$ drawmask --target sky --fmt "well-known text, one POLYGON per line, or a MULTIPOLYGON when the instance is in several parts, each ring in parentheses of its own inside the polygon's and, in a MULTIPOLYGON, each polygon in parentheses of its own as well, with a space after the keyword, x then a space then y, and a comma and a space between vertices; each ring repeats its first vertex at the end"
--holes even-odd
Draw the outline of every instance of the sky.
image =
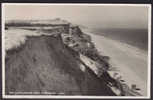
POLYGON ((19 4, 14 4, 9 5, 5 4, 3 7, 4 16, 6 20, 21 19, 50 19, 59 18, 67 20, 73 23, 82 25, 93 28, 143 28, 143 29, 148 27, 148 6, 130 6, 124 5, 124 6, 104 5, 59 5, 49 5, 41 4, 43 5, 32 4, 34 5, 26 4, 23 5, 19 4))

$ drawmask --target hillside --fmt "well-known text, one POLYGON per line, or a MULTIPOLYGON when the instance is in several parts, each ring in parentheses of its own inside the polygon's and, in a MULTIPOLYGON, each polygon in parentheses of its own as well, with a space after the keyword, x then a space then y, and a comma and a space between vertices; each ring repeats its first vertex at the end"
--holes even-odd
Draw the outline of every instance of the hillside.
MULTIPOLYGON (((5 70, 6 94, 12 94, 9 92, 27 92, 28 95, 31 92, 40 92, 40 94, 45 94, 45 92, 49 92, 52 95, 91 95, 110 96, 121 95, 123 96, 128 95, 132 96, 137 95, 141 95, 134 91, 124 89, 120 81, 115 79, 109 75, 108 71, 111 67, 108 61, 110 58, 104 55, 100 55, 91 40, 90 35, 84 34, 78 26, 74 26, 66 27, 62 25, 60 27, 56 27, 50 28, 53 30, 47 30, 49 29, 44 27, 40 29, 29 30, 28 27, 26 29, 22 27, 15 27, 9 26, 6 30, 6 34, 16 34, 17 37, 10 38, 16 42, 6 43, 8 44, 15 43, 6 50, 5 65, 5 70), (24 42, 18 41, 21 37, 25 37, 24 42), (57 31, 57 30, 61 29, 63 30, 57 31), (16 29, 16 31, 12 31, 16 29)), ((9 37, 10 35, 6 35, 9 37)))

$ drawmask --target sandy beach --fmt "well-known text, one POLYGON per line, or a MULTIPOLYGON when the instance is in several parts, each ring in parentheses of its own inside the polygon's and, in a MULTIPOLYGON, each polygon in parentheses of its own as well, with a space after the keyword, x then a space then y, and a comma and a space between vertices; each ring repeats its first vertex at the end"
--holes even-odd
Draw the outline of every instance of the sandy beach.
POLYGON ((148 71, 147 60, 147 52, 141 50, 137 48, 127 44, 119 42, 119 41, 114 40, 107 38, 103 36, 93 34, 88 32, 88 33, 85 34, 89 34, 91 36, 92 40, 94 43, 99 52, 103 55, 109 56, 110 58, 110 64, 117 69, 117 71, 125 82, 130 86, 133 84, 136 84, 137 87, 141 89, 140 92, 143 96, 146 96, 147 94, 147 75, 148 71))

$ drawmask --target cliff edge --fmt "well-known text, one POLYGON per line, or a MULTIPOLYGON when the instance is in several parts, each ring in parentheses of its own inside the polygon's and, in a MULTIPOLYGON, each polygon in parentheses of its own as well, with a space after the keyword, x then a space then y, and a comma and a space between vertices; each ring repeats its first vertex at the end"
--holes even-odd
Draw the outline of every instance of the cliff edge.
POLYGON ((28 24, 22 23, 17 24, 13 22, 12 24, 7 24, 5 41, 6 45, 5 68, 5 91, 8 95, 16 93, 24 93, 28 94, 36 92, 39 94, 45 95, 46 93, 52 95, 81 95, 112 96, 121 95, 119 96, 132 95, 139 95, 139 94, 127 91, 121 84, 119 81, 113 78, 109 75, 108 71, 111 67, 108 61, 109 57, 102 55, 101 56, 91 41, 91 37, 88 35, 83 33, 79 27, 80 26, 74 26, 69 23, 59 24, 43 23, 39 24, 35 22, 34 24, 28 22, 28 24))

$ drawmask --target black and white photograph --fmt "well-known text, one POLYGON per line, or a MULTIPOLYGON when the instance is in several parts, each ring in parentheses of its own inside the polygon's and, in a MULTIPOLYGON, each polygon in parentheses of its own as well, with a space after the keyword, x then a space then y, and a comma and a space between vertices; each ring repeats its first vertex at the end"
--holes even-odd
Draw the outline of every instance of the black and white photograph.
POLYGON ((85 4, 47 3, 43 4, 37 3, 2 3, 2 62, 3 63, 2 70, 2 94, 3 98, 79 98, 150 98, 151 78, 151 4, 85 4))

